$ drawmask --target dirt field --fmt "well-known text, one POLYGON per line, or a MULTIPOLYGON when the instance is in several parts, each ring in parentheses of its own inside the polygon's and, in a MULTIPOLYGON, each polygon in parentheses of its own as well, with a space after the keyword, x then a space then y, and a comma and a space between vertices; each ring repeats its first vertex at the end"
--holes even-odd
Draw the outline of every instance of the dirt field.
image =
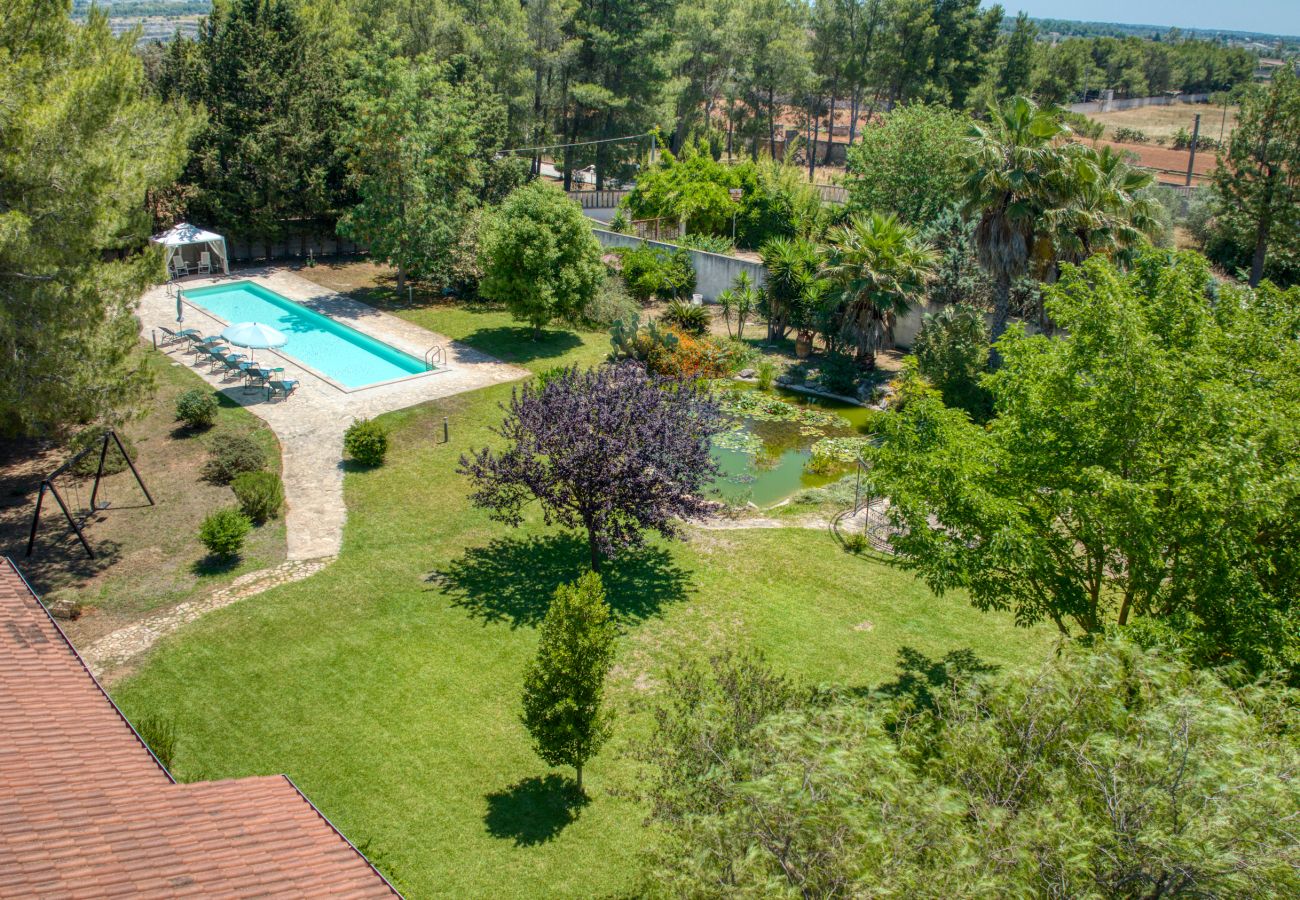
POLYGON ((1196 113, 1202 115, 1201 132, 1203 136, 1219 140, 1221 131, 1225 140, 1236 127, 1237 107, 1227 108, 1226 125, 1224 118, 1224 108, 1205 104, 1176 104, 1169 106, 1152 106, 1114 112, 1089 114, 1089 118, 1107 125, 1105 137, 1110 138, 1118 128, 1125 127, 1137 129, 1146 133, 1153 143, 1158 136, 1171 140, 1181 127, 1191 133, 1196 113))

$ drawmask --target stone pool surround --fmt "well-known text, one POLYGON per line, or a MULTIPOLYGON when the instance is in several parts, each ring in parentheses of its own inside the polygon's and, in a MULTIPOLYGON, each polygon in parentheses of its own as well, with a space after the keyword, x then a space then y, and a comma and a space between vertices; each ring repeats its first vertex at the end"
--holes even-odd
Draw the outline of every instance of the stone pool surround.
MULTIPOLYGON (((164 345, 161 327, 176 329, 176 299, 163 284, 144 293, 137 312, 144 341, 159 340, 159 349, 179 365, 185 365, 226 396, 266 422, 280 441, 286 500, 287 559, 297 561, 336 556, 340 549, 346 514, 343 498, 343 433, 354 419, 368 418, 435 399, 527 377, 529 372, 313 283, 283 267, 243 269, 226 276, 191 276, 178 282, 181 291, 247 279, 420 359, 432 346, 442 346, 446 363, 434 372, 346 392, 288 358, 256 351, 285 369, 285 377, 299 380, 299 388, 288 398, 268 402, 265 390, 246 391, 242 382, 227 378, 223 372, 212 373, 180 344, 164 345)), ((225 327, 219 320, 188 303, 183 326, 216 335, 225 327)))

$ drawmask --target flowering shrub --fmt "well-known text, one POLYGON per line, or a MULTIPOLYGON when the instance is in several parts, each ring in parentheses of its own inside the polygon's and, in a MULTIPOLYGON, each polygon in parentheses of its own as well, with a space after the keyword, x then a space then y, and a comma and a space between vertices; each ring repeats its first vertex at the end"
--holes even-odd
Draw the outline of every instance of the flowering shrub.
POLYGON ((668 377, 713 379, 723 377, 738 368, 744 361, 743 350, 738 348, 732 343, 709 337, 696 337, 674 329, 669 330, 676 339, 675 343, 658 345, 650 354, 647 362, 652 371, 668 377))

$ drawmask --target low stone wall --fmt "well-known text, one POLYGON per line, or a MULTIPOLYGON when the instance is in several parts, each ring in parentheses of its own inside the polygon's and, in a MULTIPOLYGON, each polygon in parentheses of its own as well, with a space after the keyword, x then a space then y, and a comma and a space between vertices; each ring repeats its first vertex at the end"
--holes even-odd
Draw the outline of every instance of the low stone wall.
MULTIPOLYGON (((715 302, 721 292, 731 287, 741 272, 747 272, 756 287, 765 283, 766 272, 762 264, 729 256, 686 248, 696 273, 696 292, 701 294, 707 302, 715 302)), ((670 251, 681 249, 674 245, 657 241, 647 240, 594 227, 593 232, 602 246, 607 248, 624 247, 633 247, 644 244, 670 251)))

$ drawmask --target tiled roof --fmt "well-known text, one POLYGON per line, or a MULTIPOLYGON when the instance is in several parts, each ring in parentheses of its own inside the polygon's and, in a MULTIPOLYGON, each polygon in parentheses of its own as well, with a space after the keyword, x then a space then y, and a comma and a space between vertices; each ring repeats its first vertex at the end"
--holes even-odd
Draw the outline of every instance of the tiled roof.
POLYGON ((88 671, 65 636, 35 598, 10 561, 0 563, 0 897, 80 897, 135 896, 274 897, 279 896, 390 897, 397 893, 284 775, 205 783, 175 784, 88 671))

